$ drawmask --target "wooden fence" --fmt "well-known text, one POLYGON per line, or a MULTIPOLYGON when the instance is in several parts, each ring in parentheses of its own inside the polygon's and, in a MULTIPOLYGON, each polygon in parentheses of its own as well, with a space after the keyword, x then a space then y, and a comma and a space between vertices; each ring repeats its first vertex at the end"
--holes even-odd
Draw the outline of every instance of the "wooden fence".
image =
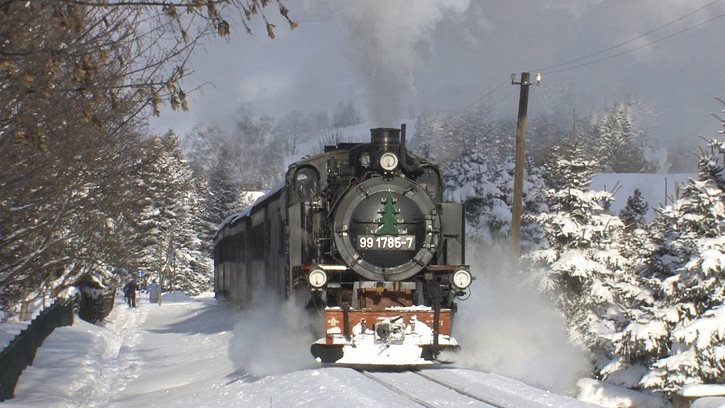
POLYGON ((56 327, 72 325, 74 317, 74 305, 78 298, 73 297, 68 299, 58 299, 49 307, 41 312, 37 317, 33 319, 30 325, 13 339, 13 340, 5 349, 0 352, 0 402, 14 397, 14 390, 20 376, 25 368, 33 362, 36 352, 47 336, 51 334, 56 327))

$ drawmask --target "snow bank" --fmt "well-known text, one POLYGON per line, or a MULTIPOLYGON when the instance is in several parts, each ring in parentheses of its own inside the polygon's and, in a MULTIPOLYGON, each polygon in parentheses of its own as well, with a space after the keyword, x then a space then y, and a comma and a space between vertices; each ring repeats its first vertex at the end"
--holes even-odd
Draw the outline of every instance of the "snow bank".
POLYGON ((23 330, 31 323, 28 321, 13 321, 11 320, 0 324, 0 350, 2 350, 9 345, 12 340, 23 330))
POLYGON ((693 398, 694 397, 711 397, 716 396, 721 397, 725 397, 725 385, 719 384, 688 384, 684 385, 680 393, 683 397, 693 398))
POLYGON ((690 408, 721 408, 725 407, 725 397, 707 397, 705 398, 701 398, 695 401, 691 404, 690 408))
POLYGON ((643 393, 610 384, 605 383, 592 379, 580 379, 577 383, 579 400, 610 408, 638 408, 642 407, 653 408, 670 408, 669 402, 663 397, 647 393, 643 393))
POLYGON ((721 408, 725 407, 725 385, 721 384, 686 384, 682 389, 679 394, 689 399, 698 398, 691 404, 691 408, 721 408))

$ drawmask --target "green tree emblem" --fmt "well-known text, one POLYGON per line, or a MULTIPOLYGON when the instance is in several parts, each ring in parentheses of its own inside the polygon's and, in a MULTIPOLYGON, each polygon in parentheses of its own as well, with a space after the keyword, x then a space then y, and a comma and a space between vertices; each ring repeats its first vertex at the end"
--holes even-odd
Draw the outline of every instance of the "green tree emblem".
POLYGON ((392 193, 388 191, 385 204, 382 210, 378 212, 382 215, 379 221, 379 226, 376 232, 377 235, 399 235, 398 222, 396 215, 396 210, 393 205, 393 198, 392 193))

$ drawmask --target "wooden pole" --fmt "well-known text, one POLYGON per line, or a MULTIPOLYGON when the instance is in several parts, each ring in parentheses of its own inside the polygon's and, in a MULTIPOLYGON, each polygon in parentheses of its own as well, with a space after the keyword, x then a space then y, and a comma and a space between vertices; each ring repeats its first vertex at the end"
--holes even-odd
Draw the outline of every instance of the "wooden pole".
POLYGON ((516 84, 520 85, 520 95, 518 111, 516 142, 516 158, 514 176, 514 196, 512 206, 511 237, 511 250, 513 258, 516 259, 520 256, 521 227, 523 202, 523 182, 525 162, 525 136, 527 124, 527 111, 530 80, 530 73, 526 72, 521 72, 521 82, 514 82, 514 75, 512 75, 512 84, 516 84))

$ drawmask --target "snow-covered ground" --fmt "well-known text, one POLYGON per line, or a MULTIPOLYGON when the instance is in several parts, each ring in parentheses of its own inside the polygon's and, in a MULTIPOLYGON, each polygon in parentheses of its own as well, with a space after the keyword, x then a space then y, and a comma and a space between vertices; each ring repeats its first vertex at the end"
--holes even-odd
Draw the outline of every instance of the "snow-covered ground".
MULTIPOLYGON (((73 326, 56 329, 39 350, 33 365, 25 370, 16 388, 16 398, 5 402, 5 407, 258 407, 369 406, 403 407, 418 406, 414 399, 428 401, 432 406, 451 407, 464 405, 487 406, 462 394, 448 390, 442 395, 441 387, 409 372, 376 374, 396 388, 415 394, 413 399, 375 381, 352 369, 317 367, 308 352, 309 339, 285 334, 284 330, 273 333, 272 327, 283 327, 295 322, 284 322, 286 314, 272 312, 253 315, 218 302, 209 295, 191 299, 177 293, 175 300, 167 294, 161 305, 148 303, 143 297, 137 309, 129 309, 119 300, 104 326, 93 325, 78 319, 73 326)), ((449 368, 424 371, 439 381, 460 385, 469 394, 484 395, 506 405, 524 408, 549 406, 568 407, 589 406, 573 399, 538 389, 501 376, 467 368, 449 368)))

